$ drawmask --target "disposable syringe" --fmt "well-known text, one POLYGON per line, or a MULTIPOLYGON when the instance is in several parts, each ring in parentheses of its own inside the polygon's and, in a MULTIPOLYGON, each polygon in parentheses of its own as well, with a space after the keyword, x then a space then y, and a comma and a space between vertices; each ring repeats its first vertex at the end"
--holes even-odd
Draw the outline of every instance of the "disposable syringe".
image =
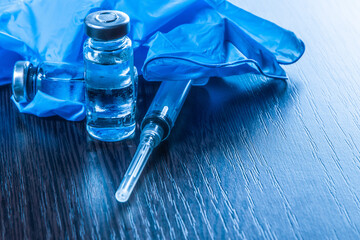
POLYGON ((142 122, 141 127, 140 143, 134 156, 125 174, 119 187, 116 192, 116 199, 120 202, 126 202, 129 198, 143 170, 152 151, 159 143, 167 138, 185 101, 191 86, 191 80, 187 81, 165 81, 161 84, 157 93, 142 122))

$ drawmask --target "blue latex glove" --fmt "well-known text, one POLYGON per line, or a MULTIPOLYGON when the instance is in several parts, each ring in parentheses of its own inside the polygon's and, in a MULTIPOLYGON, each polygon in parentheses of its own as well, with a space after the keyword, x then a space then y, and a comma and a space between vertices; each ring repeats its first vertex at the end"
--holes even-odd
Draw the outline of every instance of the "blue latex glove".
POLYGON ((18 108, 20 112, 25 113, 33 114, 37 116, 46 117, 52 116, 56 115, 68 120, 73 121, 80 121, 84 119, 85 115, 85 106, 83 103, 58 99, 39 91, 34 98, 30 103, 26 102, 16 102, 13 96, 12 97, 13 102, 15 103, 18 108))
POLYGON ((171 79, 175 80, 204 78, 217 76, 222 77, 251 72, 260 73, 268 77, 287 79, 286 74, 279 64, 291 64, 298 60, 303 54, 305 47, 302 41, 297 38, 292 32, 283 29, 272 23, 257 17, 237 7, 226 1, 209 0, 204 2, 197 1, 191 5, 186 13, 186 19, 182 16, 176 22, 178 26, 165 33, 159 32, 153 35, 146 45, 150 48, 142 70, 145 79, 154 81, 171 79))
MULTIPOLYGON (((59 1, 37 0, 30 1, 12 1, 8 3, 0 3, 0 63, 3 67, 0 71, 0 85, 8 82, 15 62, 21 58, 35 62, 46 61, 55 61, 78 62, 82 61, 82 45, 86 37, 83 30, 83 20, 88 13, 102 9, 113 9, 126 12, 131 17, 131 31, 129 35, 133 40, 134 45, 135 63, 138 69, 142 69, 146 80, 161 80, 206 79, 212 76, 217 76, 221 77, 251 72, 260 73, 271 77, 286 78, 286 74, 279 64, 291 64, 300 58, 304 51, 304 44, 293 33, 281 28, 270 22, 255 16, 237 7, 226 1, 216 0, 187 0, 179 1, 171 0, 163 1, 155 0, 123 1, 85 0, 79 1, 63 0, 59 1)), ((36 102, 17 104, 20 111, 34 114, 38 116, 47 116, 58 115, 69 120, 80 120, 85 117, 85 111, 76 103, 66 102, 50 97, 45 94, 38 94, 36 102)))

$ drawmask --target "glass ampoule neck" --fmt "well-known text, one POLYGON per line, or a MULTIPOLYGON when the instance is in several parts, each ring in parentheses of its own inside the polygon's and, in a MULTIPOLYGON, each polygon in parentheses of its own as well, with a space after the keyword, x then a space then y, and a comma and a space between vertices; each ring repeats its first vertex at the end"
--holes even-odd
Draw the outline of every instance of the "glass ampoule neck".
POLYGON ((27 78, 25 80, 26 85, 25 86, 26 95, 25 93, 25 95, 27 100, 30 101, 34 98, 38 88, 39 83, 38 82, 38 77, 39 67, 31 64, 28 66, 27 75, 23 77, 27 78))
POLYGON ((126 35, 122 37, 117 39, 111 40, 106 40, 108 41, 102 40, 98 40, 91 38, 88 39, 88 45, 93 49, 101 51, 112 51, 126 47, 129 44, 131 44, 131 42, 129 38, 126 35))

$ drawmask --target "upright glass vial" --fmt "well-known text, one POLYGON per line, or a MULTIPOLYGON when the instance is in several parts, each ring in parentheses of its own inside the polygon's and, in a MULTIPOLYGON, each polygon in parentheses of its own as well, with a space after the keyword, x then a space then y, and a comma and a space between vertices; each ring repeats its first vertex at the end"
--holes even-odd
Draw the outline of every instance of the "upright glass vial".
POLYGON ((23 102, 25 101, 30 102, 35 96, 38 91, 42 91, 42 92, 59 99, 80 102, 84 102, 84 69, 82 65, 73 64, 56 62, 43 62, 36 66, 28 61, 19 61, 15 63, 12 84, 13 96, 17 102, 23 102))
POLYGON ((88 15, 85 20, 85 27, 86 33, 89 37, 84 44, 85 79, 86 87, 87 131, 92 137, 99 140, 112 142, 125 139, 133 135, 135 128, 136 86, 134 74, 132 41, 126 36, 129 30, 129 17, 125 13, 118 11, 98 11, 88 15))

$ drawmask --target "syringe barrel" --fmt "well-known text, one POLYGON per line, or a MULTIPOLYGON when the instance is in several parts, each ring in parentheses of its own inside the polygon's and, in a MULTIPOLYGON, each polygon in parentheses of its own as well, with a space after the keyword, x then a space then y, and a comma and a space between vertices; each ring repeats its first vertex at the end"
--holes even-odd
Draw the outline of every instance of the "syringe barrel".
POLYGON ((183 81, 163 81, 160 86, 143 120, 141 125, 141 129, 151 122, 153 122, 161 126, 164 130, 163 140, 167 138, 171 130, 182 107, 191 88, 191 80, 187 80, 183 81))

